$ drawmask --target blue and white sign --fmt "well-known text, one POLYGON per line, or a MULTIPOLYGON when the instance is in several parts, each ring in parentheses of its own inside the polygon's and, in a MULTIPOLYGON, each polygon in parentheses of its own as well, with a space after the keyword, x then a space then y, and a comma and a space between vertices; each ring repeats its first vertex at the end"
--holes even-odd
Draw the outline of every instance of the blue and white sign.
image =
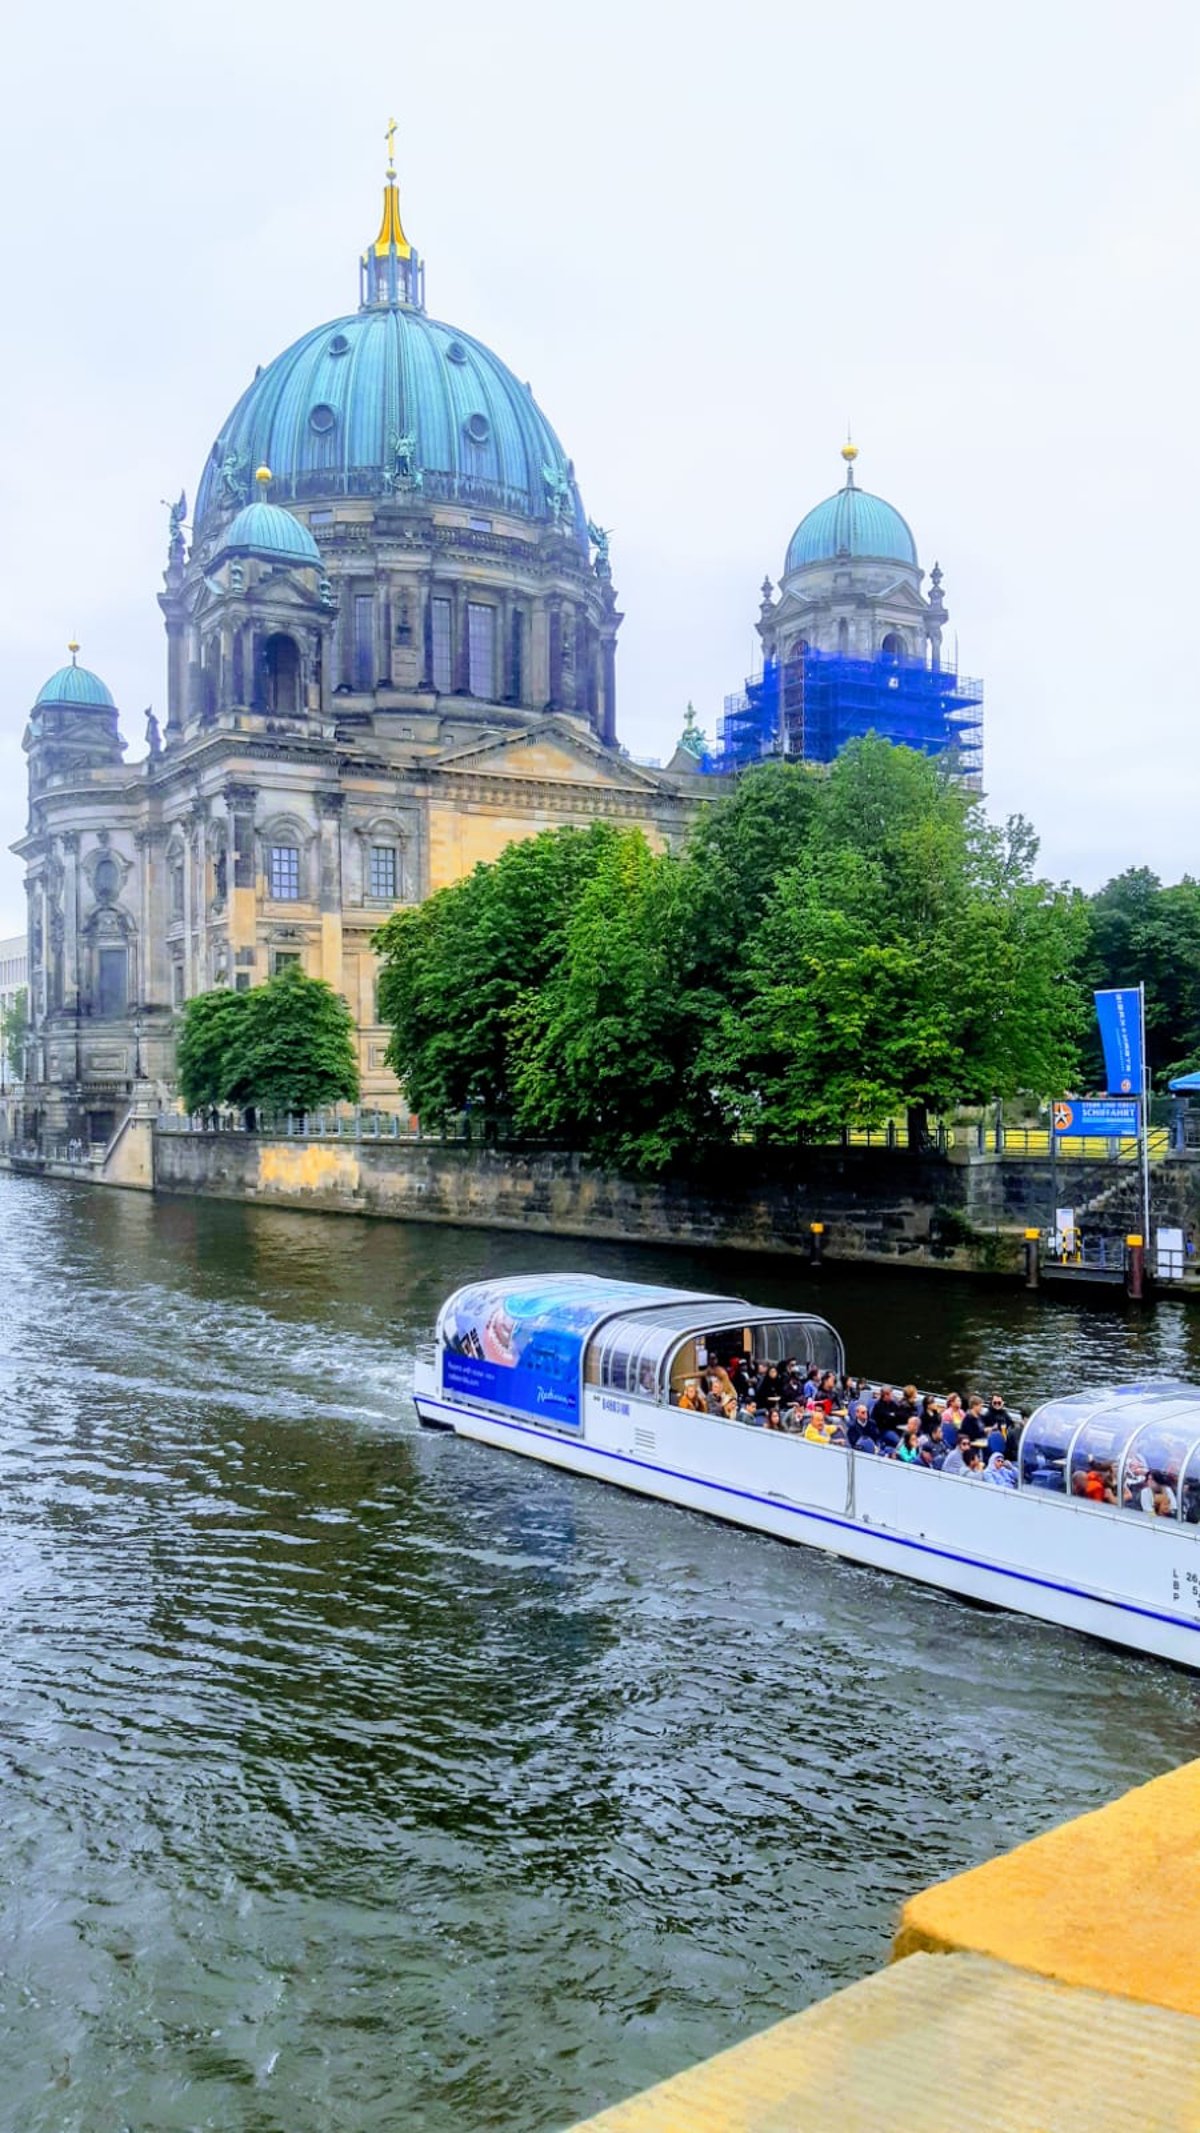
POLYGON ((1107 1086, 1110 1096, 1140 1096, 1144 1082, 1144 1039, 1140 990, 1136 988, 1096 990, 1095 999, 1100 1035, 1105 1059, 1107 1086))
POLYGON ((1055 1102, 1052 1108, 1053 1131, 1056 1137, 1104 1136, 1110 1138, 1136 1136, 1139 1130, 1139 1106, 1137 1101, 1107 1098, 1092 1100, 1067 1100, 1055 1102))

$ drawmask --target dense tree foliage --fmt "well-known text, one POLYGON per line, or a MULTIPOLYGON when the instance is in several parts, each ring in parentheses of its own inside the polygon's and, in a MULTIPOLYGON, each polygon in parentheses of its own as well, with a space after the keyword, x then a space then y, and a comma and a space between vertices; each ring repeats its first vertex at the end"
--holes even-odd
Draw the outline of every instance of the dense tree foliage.
MULTIPOLYGON (((1150 869, 1136 868, 1115 877, 1088 901, 1089 930, 1081 965, 1082 975, 1090 988, 1145 984, 1148 1052, 1155 1081, 1161 1085, 1174 1074, 1200 1067, 1200 883, 1190 878, 1166 887, 1150 869)), ((1099 1084, 1103 1071, 1098 1043, 1094 1040, 1089 1059, 1090 1078, 1099 1084)))
POLYGON ((1035 877, 1036 841, 1021 817, 998 829, 946 769, 922 755, 870 738, 846 749, 818 785, 810 833, 776 881, 762 920, 747 942, 747 986, 722 1013, 719 1042, 709 1055, 731 1102, 775 1136, 792 1137, 847 1122, 879 1123, 906 1109, 914 1135, 923 1133, 925 1114, 1027 1091, 1056 1093, 1070 1084, 1076 1071, 1081 995, 1071 975, 1085 927, 1079 900, 1035 877))
POLYGON ((513 1116, 510 1015, 519 1002, 545 982, 560 958, 563 927, 581 891, 620 833, 599 823, 589 829, 548 832, 509 846, 493 865, 478 865, 471 874, 414 909, 396 912, 374 936, 383 964, 379 982, 379 1014, 392 1031, 386 1059, 403 1083, 411 1107, 433 1125, 473 1107, 488 1121, 513 1116))
POLYGON ((345 1002, 329 985, 290 967, 262 986, 243 993, 218 990, 189 1000, 183 1012, 177 1054, 177 1068, 183 1101, 191 1111, 229 1102, 241 1107, 299 1113, 359 1096, 359 1084, 351 1017, 345 1002))
POLYGON ((27 988, 21 987, 15 992, 11 1003, 0 1010, 0 1045, 9 1074, 14 1079, 22 1079, 24 1072, 24 1056, 29 1024, 27 988))
POLYGON ((1083 900, 1036 877, 1037 840, 1019 817, 999 829, 942 766, 873 738, 846 750, 827 774, 784 762, 762 766, 708 806, 682 854, 654 853, 640 832, 603 828, 546 832, 381 929, 380 1012, 393 1028, 389 1057, 415 1109, 433 1123, 473 1106, 487 1119, 636 1168, 657 1169, 746 1131, 790 1141, 850 1122, 876 1123, 906 1110, 918 1131, 927 1111, 1028 1091, 1056 1095, 1077 1079, 1087 921, 1083 900))

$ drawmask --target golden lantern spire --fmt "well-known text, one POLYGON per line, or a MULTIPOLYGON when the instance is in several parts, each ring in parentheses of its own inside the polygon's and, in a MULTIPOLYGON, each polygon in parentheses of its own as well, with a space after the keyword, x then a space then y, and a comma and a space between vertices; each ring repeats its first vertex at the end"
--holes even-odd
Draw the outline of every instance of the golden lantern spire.
POLYGON ((384 135, 388 157, 383 195, 381 219, 377 235, 360 259, 360 304, 364 308, 386 305, 397 305, 419 309, 424 308, 424 275, 422 263, 406 235, 401 216, 395 161, 396 120, 390 117, 384 135))

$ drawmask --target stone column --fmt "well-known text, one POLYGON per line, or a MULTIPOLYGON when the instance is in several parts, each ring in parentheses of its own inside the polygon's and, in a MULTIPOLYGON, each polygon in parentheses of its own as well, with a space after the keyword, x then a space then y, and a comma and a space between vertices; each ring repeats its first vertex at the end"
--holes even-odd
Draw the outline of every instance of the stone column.
POLYGON ((601 739, 609 746, 616 746, 616 690, 615 659, 616 645, 615 634, 607 630, 603 633, 601 645, 602 681, 602 697, 599 726, 601 739))
POLYGON ((338 991, 343 991, 343 877, 341 831, 344 797, 340 792, 325 792, 318 795, 319 831, 319 871, 318 898, 321 917, 321 976, 338 991))
POLYGON ((63 1007, 73 1011, 79 1003, 80 989, 79 855, 80 839, 78 831, 66 831, 61 838, 64 866, 63 911, 63 1007))
POLYGON ((530 618, 529 641, 529 671, 526 687, 526 701, 533 710, 544 710, 547 704, 550 692, 549 639, 549 619, 545 603, 539 599, 533 606, 530 618))

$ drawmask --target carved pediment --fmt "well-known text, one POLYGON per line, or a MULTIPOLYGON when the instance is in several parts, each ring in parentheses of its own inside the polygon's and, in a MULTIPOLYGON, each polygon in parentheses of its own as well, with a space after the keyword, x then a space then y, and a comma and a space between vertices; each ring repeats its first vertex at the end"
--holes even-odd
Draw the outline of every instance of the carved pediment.
POLYGON ((489 735, 460 746, 451 746, 433 759, 433 768, 476 775, 580 783, 643 794, 658 789, 659 781, 651 771, 635 764, 614 749, 607 748, 572 722, 551 716, 515 733, 489 735))

